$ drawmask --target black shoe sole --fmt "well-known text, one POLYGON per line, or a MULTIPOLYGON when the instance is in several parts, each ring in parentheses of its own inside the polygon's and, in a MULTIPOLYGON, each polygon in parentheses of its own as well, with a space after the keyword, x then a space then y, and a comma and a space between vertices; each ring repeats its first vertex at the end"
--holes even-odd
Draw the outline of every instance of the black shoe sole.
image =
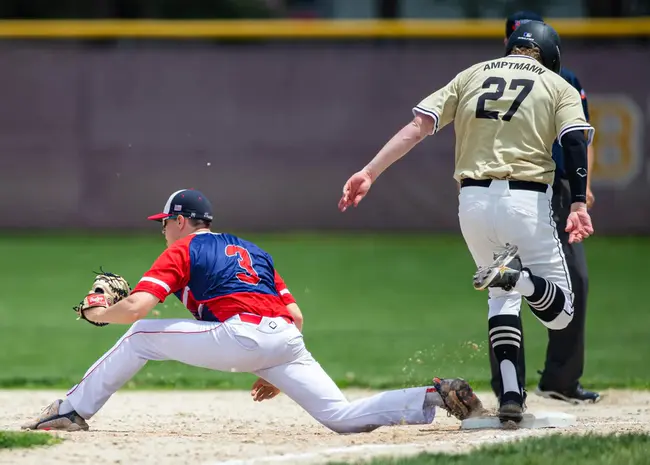
POLYGON ((523 419, 523 407, 515 402, 508 402, 504 404, 499 408, 498 417, 502 423, 510 421, 517 423, 521 422, 523 419))
POLYGON ((479 268, 473 277, 473 285, 476 290, 483 290, 489 286, 489 285, 499 273, 501 267, 505 266, 515 258, 518 252, 518 247, 514 245, 510 245, 502 252, 496 256, 492 264, 486 267, 479 268))

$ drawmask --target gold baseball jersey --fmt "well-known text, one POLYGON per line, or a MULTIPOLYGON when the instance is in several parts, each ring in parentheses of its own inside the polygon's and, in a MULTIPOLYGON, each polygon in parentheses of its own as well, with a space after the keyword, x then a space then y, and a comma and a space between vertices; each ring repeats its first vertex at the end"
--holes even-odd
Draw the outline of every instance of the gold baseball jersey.
POLYGON ((524 55, 511 55, 477 64, 461 72, 449 83, 420 102, 413 110, 414 114, 421 113, 431 116, 434 120, 434 133, 453 121, 456 137, 454 178, 459 182, 462 178, 485 179, 509 179, 553 184, 555 164, 552 158, 552 147, 555 140, 560 140, 565 133, 575 130, 588 130, 588 144, 592 140, 594 130, 586 121, 580 96, 577 90, 556 73, 546 68, 535 59, 524 55))

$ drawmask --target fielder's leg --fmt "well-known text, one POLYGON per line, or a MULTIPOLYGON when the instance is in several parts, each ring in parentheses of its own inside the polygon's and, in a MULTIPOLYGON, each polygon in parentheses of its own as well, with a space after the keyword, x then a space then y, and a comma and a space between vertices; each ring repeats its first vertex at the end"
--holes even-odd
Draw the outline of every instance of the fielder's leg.
POLYGON ((482 410, 482 406, 467 383, 462 380, 434 380, 431 386, 420 387, 388 391, 366 398, 350 402, 320 365, 304 347, 302 352, 296 360, 274 367, 256 371, 255 374, 274 385, 298 404, 320 423, 336 433, 353 433, 368 432, 383 426, 429 424, 434 420, 436 407, 450 409, 446 396, 451 390, 468 404, 467 416, 482 410))
POLYGON ((88 426, 85 421, 89 419, 129 380, 150 360, 174 360, 193 366, 228 372, 251 372, 257 369, 282 363, 295 358, 293 341, 301 336, 299 330, 281 318, 273 319, 275 324, 264 328, 264 333, 255 325, 244 323, 237 318, 224 323, 178 319, 157 320, 144 319, 134 323, 124 336, 91 367, 80 382, 69 391, 65 399, 55 401, 35 420, 24 425, 23 429, 56 429, 72 431, 80 429, 87 430, 88 426))

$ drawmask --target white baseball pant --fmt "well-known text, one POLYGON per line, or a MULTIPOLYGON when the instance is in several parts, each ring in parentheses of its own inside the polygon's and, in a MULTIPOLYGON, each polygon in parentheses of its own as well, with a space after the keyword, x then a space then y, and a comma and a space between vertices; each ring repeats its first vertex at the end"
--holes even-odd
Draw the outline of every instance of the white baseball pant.
POLYGON ((135 323, 116 344, 87 371, 83 379, 68 392, 67 399, 78 414, 87 419, 91 418, 107 401, 118 390, 150 360, 175 360, 189 365, 227 372, 246 372, 253 373, 273 384, 297 403, 323 425, 338 433, 350 433, 370 431, 379 427, 401 424, 427 424, 433 421, 436 407, 424 406, 427 387, 411 388, 384 392, 371 397, 350 402, 305 347, 302 335, 296 327, 282 318, 263 318, 259 324, 246 323, 236 316, 223 323, 197 321, 181 319, 144 319, 135 323))
MULTIPOLYGON (((490 265, 493 261, 493 253, 503 250, 506 243, 517 245, 523 266, 529 268, 533 274, 542 277, 555 284, 564 292, 566 298, 565 309, 549 328, 554 329, 562 329, 569 324, 573 316, 573 296, 568 267, 552 216, 551 200, 553 187, 549 186, 545 193, 535 191, 511 189, 507 180, 493 180, 489 187, 471 186, 462 187, 459 196, 459 218, 461 230, 464 238, 477 267, 490 265)), ((521 294, 514 290, 506 291, 499 288, 489 288, 489 318, 501 314, 519 315, 521 304, 521 294)))

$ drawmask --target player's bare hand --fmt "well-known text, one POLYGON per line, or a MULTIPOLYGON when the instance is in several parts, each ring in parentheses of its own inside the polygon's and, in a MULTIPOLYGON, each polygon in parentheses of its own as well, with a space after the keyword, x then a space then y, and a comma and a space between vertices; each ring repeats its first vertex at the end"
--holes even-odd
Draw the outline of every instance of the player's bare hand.
POLYGON ((357 207, 359 203, 367 194, 372 184, 372 180, 370 175, 366 170, 361 170, 350 177, 350 179, 344 184, 343 193, 338 205, 340 211, 342 212, 346 211, 348 207, 352 206, 357 207))
POLYGON ((251 395, 254 401, 259 402, 276 397, 280 392, 280 390, 265 380, 260 377, 253 385, 251 389, 251 395))
POLYGON ((588 214, 586 204, 582 203, 574 203, 571 207, 571 211, 567 219, 567 223, 566 230, 569 234, 569 243, 577 243, 587 238, 594 233, 594 231, 589 213, 588 214))
POLYGON ((588 188, 586 194, 587 200, 586 205, 587 203, 587 208, 588 210, 592 208, 595 201, 595 197, 593 193, 590 188, 588 188))

